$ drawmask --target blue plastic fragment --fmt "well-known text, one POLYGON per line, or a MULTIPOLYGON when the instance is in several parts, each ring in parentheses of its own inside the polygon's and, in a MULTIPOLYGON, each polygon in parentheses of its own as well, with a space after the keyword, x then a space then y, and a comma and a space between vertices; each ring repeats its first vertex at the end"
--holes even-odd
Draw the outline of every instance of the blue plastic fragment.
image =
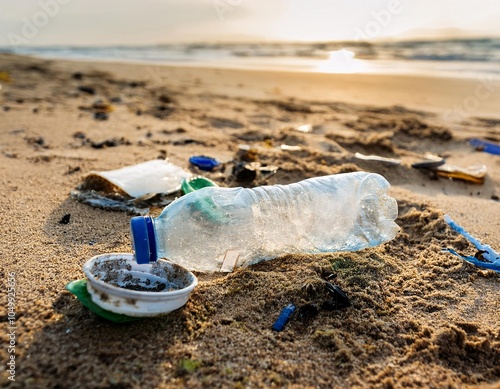
POLYGON ((215 168, 221 164, 219 161, 214 158, 205 156, 192 156, 189 158, 189 162, 200 169, 206 171, 211 171, 215 168))
POLYGON ((489 245, 484 245, 478 240, 471 235, 462 227, 457 224, 446 214, 444 217, 445 222, 455 231, 463 236, 473 244, 477 248, 480 258, 469 256, 464 256, 449 248, 443 249, 443 251, 453 254, 470 263, 483 268, 493 270, 500 273, 500 254, 496 253, 489 245))
POLYGON ((488 153, 496 155, 500 155, 500 145, 495 143, 490 142, 478 139, 471 139, 469 143, 477 149, 488 153))
POLYGON ((283 308, 278 318, 274 324, 273 325, 272 329, 280 333, 284 329, 291 316, 295 310, 296 306, 292 304, 290 304, 283 308))

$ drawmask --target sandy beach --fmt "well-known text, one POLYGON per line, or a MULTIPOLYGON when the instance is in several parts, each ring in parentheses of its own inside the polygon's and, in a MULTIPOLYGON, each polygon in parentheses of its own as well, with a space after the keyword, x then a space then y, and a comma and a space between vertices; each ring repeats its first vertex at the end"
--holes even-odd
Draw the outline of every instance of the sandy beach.
MULTIPOLYGON (((476 248, 448 227, 442 218, 446 213, 484 243, 500 251, 500 157, 476 150, 468 142, 473 137, 500 143, 500 82, 489 79, 446 78, 407 76, 302 73, 178 67, 139 64, 56 61, 0 54, 0 208, 2 212, 1 285, 6 291, 8 279, 15 278, 16 307, 15 338, 16 382, 9 381, 5 362, 0 369, 2 386, 38 388, 131 388, 140 387, 179 388, 250 387, 329 388, 333 387, 374 388, 500 388, 500 274, 476 267, 440 250, 446 246, 473 257, 476 248), (226 187, 288 184, 312 177, 354 171, 381 173, 391 184, 390 194, 398 201, 400 234, 387 244, 357 252, 314 255, 286 255, 226 274, 197 274, 200 282, 185 307, 164 317, 119 325, 111 323, 86 310, 64 287, 70 281, 83 278, 82 265, 94 255, 113 252, 131 252, 129 225, 130 214, 94 208, 77 202, 69 196, 89 172, 115 169, 157 158, 164 159, 226 187), (270 328, 286 304, 321 306, 327 295, 322 279, 333 274, 330 278, 346 292, 353 305, 337 312, 320 309, 316 317, 296 315, 280 334, 270 328), (410 167, 428 152, 446 158, 447 163, 463 167, 483 164, 488 171, 483 185, 436 176, 431 172, 410 167), (231 166, 250 156, 241 150, 240 144, 256 150, 250 157, 260 164, 278 166, 277 173, 242 184, 231 175, 231 166), (190 155, 209 155, 225 163, 225 169, 206 173, 188 165, 190 155), (355 153, 400 159, 400 165, 357 159, 355 153), (95 120, 101 103, 110 106, 104 120, 95 120), (311 132, 296 131, 303 124, 311 124, 311 132), (59 223, 69 213, 69 224, 59 223), (300 147, 284 150, 281 145, 300 147)), ((2 294, 1 357, 7 362, 9 340, 6 292, 2 294)), ((150 212, 156 216, 162 209, 153 207, 150 212)))

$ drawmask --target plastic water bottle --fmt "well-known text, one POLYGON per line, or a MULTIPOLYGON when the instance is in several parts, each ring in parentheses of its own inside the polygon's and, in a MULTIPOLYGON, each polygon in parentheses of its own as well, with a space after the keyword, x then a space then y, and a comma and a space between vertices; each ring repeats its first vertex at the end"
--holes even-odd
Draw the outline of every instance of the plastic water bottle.
POLYGON ((307 179, 294 184, 257 187, 253 189, 209 187, 198 190, 179 198, 167 206, 158 217, 140 216, 131 219, 132 242, 137 263, 149 263, 161 258, 166 258, 190 270, 205 271, 224 271, 226 267, 243 266, 288 253, 313 253, 357 250, 378 245, 394 238, 399 229, 395 222, 398 208, 395 200, 386 193, 390 185, 384 177, 375 173, 355 172, 307 179))

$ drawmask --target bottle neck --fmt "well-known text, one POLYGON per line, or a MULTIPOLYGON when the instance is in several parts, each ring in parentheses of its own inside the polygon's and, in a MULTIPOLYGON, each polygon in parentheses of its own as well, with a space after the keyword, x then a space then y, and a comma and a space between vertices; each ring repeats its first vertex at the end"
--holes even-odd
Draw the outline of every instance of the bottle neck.
POLYGON ((158 258, 157 255, 156 234, 155 236, 154 222, 153 218, 150 216, 145 216, 146 225, 148 238, 149 248, 149 262, 156 262, 158 258))

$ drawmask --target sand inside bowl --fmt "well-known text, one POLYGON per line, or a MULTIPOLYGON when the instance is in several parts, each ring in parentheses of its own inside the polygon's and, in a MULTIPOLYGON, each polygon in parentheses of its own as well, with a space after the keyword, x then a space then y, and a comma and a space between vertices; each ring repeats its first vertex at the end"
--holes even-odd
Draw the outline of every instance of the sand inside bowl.
POLYGON ((146 292, 165 292, 179 290, 186 287, 190 284, 189 273, 178 265, 168 263, 163 261, 154 263, 153 265, 142 265, 132 264, 127 258, 116 258, 112 260, 99 260, 94 263, 91 270, 92 274, 99 280, 116 287, 130 290, 146 292))

